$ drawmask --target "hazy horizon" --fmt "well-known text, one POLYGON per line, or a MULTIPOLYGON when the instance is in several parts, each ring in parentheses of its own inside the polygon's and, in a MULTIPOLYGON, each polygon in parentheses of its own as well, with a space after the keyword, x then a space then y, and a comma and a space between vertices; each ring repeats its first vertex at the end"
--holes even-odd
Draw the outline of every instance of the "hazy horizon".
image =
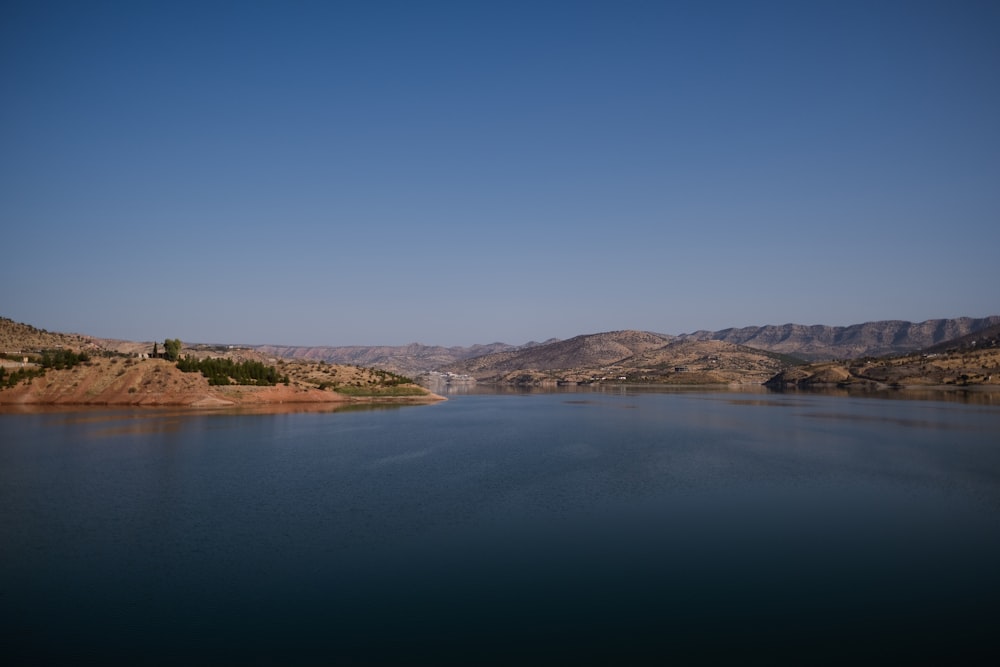
POLYGON ((13 2, 0 9, 0 107, 0 315, 45 329, 125 339, 294 345, 515 344, 633 328, 670 334, 786 323, 845 326, 869 321, 983 317, 1000 313, 1000 187, 1000 4, 984 2, 714 2, 369 3, 13 2))

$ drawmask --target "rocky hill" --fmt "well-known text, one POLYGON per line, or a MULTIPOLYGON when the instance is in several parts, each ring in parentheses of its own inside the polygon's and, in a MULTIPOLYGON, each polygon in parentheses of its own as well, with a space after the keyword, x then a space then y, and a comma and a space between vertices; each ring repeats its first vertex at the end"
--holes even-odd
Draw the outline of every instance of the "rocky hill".
POLYGON ((661 347, 670 341, 671 337, 648 332, 626 330, 577 336, 568 340, 551 342, 524 349, 513 349, 480 356, 447 366, 441 369, 450 372, 467 374, 477 378, 494 378, 503 373, 524 370, 546 370, 584 368, 593 369, 608 365, 620 360, 654 348, 661 347))
POLYGON ((26 324, 20 323, 7 318, 0 317, 0 354, 16 354, 48 349, 66 348, 76 351, 91 349, 96 349, 100 346, 93 337, 76 334, 55 333, 26 324))
POLYGON ((702 331, 682 335, 677 338, 688 340, 718 340, 791 355, 808 360, 843 359, 913 352, 978 331, 991 326, 1000 325, 1000 317, 939 319, 915 323, 894 320, 870 322, 840 327, 833 326, 788 324, 726 329, 714 332, 702 331))
POLYGON ((922 351, 929 353, 967 351, 977 349, 1000 348, 1000 324, 997 324, 928 348, 922 351))
POLYGON ((926 386, 1000 386, 1000 324, 928 348, 924 350, 907 354, 860 358, 844 362, 831 361, 814 363, 786 369, 768 380, 767 385, 776 388, 808 388, 815 387, 866 388, 926 386))
POLYGON ((621 365, 634 375, 643 375, 679 383, 691 383, 691 374, 703 374, 706 378, 706 384, 715 381, 742 383, 752 382, 759 383, 770 377, 778 370, 802 363, 798 358, 721 341, 698 341, 676 340, 662 347, 622 360, 621 365))
POLYGON ((444 370, 452 373, 467 374, 481 381, 520 384, 532 384, 611 382, 684 384, 759 383, 796 360, 776 354, 720 341, 686 341, 655 333, 628 330, 579 336, 566 340, 537 346, 532 349, 492 354, 451 365, 444 370))
MULTIPOLYGON (((763 382, 785 370, 791 383, 798 382, 802 360, 854 359, 910 353, 936 344, 985 346, 1000 323, 1000 315, 984 318, 961 318, 920 322, 878 321, 844 327, 798 325, 794 324, 699 332, 677 336, 635 331, 622 331, 585 335, 520 350, 508 350, 465 360, 439 369, 446 372, 469 375, 481 381, 529 384, 556 382, 585 382, 615 378, 633 382, 681 383, 692 384, 763 382)), ((991 357, 982 362, 972 361, 967 367, 945 364, 926 381, 945 384, 955 377, 964 382, 972 378, 987 378, 991 357)), ((865 381, 890 383, 917 377, 919 373, 896 363, 901 371, 887 374, 866 370, 865 381)), ((819 369, 819 376, 837 382, 853 377, 850 369, 859 370, 859 365, 841 364, 835 369, 828 364, 819 369)))

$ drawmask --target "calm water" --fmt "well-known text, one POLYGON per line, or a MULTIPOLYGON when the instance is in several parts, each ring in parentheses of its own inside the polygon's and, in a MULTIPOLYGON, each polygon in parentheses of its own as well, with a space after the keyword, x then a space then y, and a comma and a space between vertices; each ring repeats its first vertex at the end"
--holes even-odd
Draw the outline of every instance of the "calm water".
POLYGON ((493 663, 502 664, 621 664, 681 662, 899 662, 938 655, 955 662, 995 643, 1000 573, 1000 408, 989 405, 794 395, 715 393, 583 393, 460 396, 435 406, 326 414, 241 415, 135 411, 0 415, 0 639, 11 664, 115 660, 140 663, 337 664, 493 663))

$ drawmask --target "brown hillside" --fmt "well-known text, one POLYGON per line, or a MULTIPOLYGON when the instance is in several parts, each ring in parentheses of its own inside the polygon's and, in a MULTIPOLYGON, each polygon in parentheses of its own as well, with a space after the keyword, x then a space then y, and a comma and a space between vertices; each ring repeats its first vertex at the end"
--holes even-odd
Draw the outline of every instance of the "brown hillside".
POLYGON ((451 372, 470 374, 481 381, 521 384, 620 382, 684 384, 761 383, 789 364, 789 360, 780 358, 775 354, 719 341, 678 341, 659 334, 635 331, 620 331, 578 337, 516 352, 488 355, 448 367, 451 372))
POLYGON ((612 364, 620 360, 664 345, 671 340, 668 336, 647 332, 626 330, 578 336, 567 340, 544 344, 525 349, 486 355, 448 366, 444 369, 451 372, 468 374, 479 379, 495 378, 514 371, 545 371, 561 369, 595 369, 612 364))
POLYGON ((22 382, 14 387, 0 390, 0 405, 115 405, 212 407, 289 402, 328 402, 347 401, 345 397, 302 387, 250 387, 246 386, 212 387, 201 373, 182 373, 173 363, 160 359, 136 359, 113 357, 99 358, 68 370, 49 370, 41 377, 22 382))
MULTIPOLYGON (((299 358, 376 367, 411 376, 434 370, 485 377, 495 377, 517 370, 546 371, 558 367, 569 367, 581 360, 589 366, 638 352, 626 342, 627 351, 610 346, 606 355, 600 355, 600 343, 593 336, 614 336, 625 332, 575 337, 566 341, 548 341, 517 346, 497 343, 467 347, 445 347, 416 344, 401 346, 298 347, 290 346, 253 346, 268 357, 299 358), (598 355, 588 359, 586 352, 574 347, 598 344, 598 355), (564 343, 564 358, 556 359, 560 348, 549 347, 553 343, 564 343)), ((715 340, 810 360, 841 359, 912 352, 1000 323, 1000 315, 983 318, 936 319, 918 323, 886 320, 839 327, 834 326, 789 324, 725 329, 713 332, 703 331, 677 336, 650 334, 664 343, 653 342, 656 347, 672 340, 706 341, 715 340)))
POLYGON ((629 373, 646 377, 648 381, 661 381, 690 383, 691 374, 701 374, 721 382, 732 383, 761 383, 790 364, 790 360, 760 350, 720 341, 688 341, 680 340, 622 361, 620 365, 629 373))
POLYGON ((830 387, 880 387, 949 386, 966 387, 973 386, 1000 387, 1000 346, 983 348, 970 346, 966 348, 956 348, 948 352, 923 352, 895 357, 867 358, 844 362, 815 363, 783 371, 767 381, 768 386, 783 388, 830 387))
POLYGON ((105 356, 65 370, 47 370, 43 376, 24 381, 12 387, 0 389, 0 406, 27 405, 112 405, 217 407, 293 403, 342 403, 388 399, 420 402, 438 400, 437 396, 412 384, 389 388, 376 373, 360 368, 290 362, 279 364, 279 371, 290 376, 290 385, 264 386, 248 386, 244 385, 212 386, 200 372, 181 373, 174 363, 161 359, 141 359, 105 356))
POLYGON ((93 337, 76 334, 54 333, 5 318, 0 317, 0 354, 15 354, 33 352, 46 349, 56 349, 63 348, 75 351, 98 349, 99 345, 93 337))

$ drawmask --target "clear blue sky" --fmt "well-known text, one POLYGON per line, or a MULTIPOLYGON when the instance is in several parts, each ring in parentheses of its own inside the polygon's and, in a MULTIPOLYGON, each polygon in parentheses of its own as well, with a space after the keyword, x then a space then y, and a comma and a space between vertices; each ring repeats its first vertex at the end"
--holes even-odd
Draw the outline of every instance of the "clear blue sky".
POLYGON ((994 1, 674 2, 58 2, 6 0, 0 14, 0 314, 44 328, 131 339, 328 345, 517 343, 628 327, 670 333, 787 322, 840 325, 876 320, 1000 315, 1000 3, 994 1))

